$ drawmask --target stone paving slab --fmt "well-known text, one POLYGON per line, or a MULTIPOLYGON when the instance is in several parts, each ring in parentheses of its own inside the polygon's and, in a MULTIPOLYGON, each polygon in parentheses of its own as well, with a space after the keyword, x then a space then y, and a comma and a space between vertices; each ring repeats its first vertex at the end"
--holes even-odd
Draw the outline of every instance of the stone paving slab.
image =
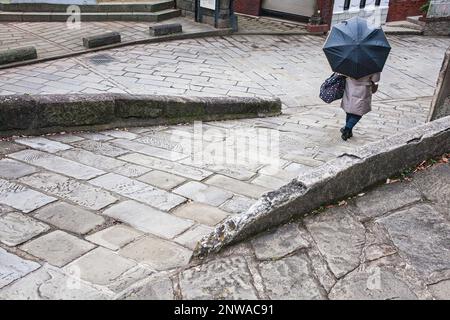
MULTIPOLYGON (((35 188, 59 197, 64 200, 68 200, 87 209, 99 210, 117 201, 118 199, 106 191, 84 183, 82 183, 64 176, 49 172, 44 173, 39 173, 29 176, 21 178, 20 182, 35 188)), ((44 199, 48 199, 45 204, 55 201, 56 198, 45 196, 44 199)), ((40 207, 44 204, 38 206, 40 207)))
POLYGON ((56 300, 60 299, 69 300, 104 300, 112 297, 112 295, 91 286, 83 282, 64 273, 59 269, 49 265, 45 265, 40 269, 17 281, 0 292, 1 299, 37 300, 56 300))
POLYGON ((149 232, 165 238, 170 239, 181 233, 193 225, 193 222, 170 215, 134 201, 126 201, 113 206, 104 211, 104 214, 115 219, 129 224, 135 228, 144 232, 149 232))
POLYGON ((86 237, 87 240, 107 248, 115 251, 132 242, 142 236, 143 233, 135 229, 128 227, 124 225, 116 225, 109 228, 100 231, 86 237))
POLYGON ((22 250, 42 259, 57 267, 61 267, 78 257, 94 248, 94 245, 62 231, 57 230, 33 240, 21 246, 22 250))
POLYGON ((0 241, 6 245, 11 246, 16 246, 31 239, 44 232, 50 229, 49 226, 21 213, 12 212, 0 217, 0 241))
POLYGON ((17 256, 12 254, 1 248, 0 249, 0 288, 2 288, 15 280, 20 278, 37 269, 41 266, 37 263, 32 261, 25 260, 17 256))
POLYGON ((38 210, 34 216, 36 218, 52 225, 60 229, 79 234, 85 234, 106 222, 105 219, 102 217, 76 206, 63 202, 56 202, 38 210))
POLYGON ((18 184, 12 183, 6 180, 0 179, 0 203, 4 204, 27 213, 32 211, 56 200, 57 198, 51 197, 18 184))

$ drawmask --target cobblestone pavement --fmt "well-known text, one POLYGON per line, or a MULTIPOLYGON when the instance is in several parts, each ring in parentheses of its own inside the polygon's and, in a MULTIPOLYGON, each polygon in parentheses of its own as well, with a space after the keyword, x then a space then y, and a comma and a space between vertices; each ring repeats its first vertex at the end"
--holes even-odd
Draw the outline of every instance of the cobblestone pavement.
POLYGON ((238 15, 239 32, 256 32, 260 33, 271 32, 306 32, 306 24, 302 23, 261 16, 262 17, 257 17, 242 15, 238 15))
MULTIPOLYGON (((93 133, 84 132, 33 137, 18 137, 0 143, 0 297, 37 298, 111 298, 135 283, 154 281, 150 287, 132 289, 137 294, 173 298, 172 282, 163 274, 187 264, 196 241, 226 217, 246 210, 264 192, 278 188, 300 173, 352 149, 424 122, 444 51, 450 42, 449 38, 391 37, 393 51, 384 75, 380 93, 376 95, 373 112, 363 119, 350 143, 341 141, 338 132, 343 123, 343 113, 338 107, 318 104, 317 88, 330 71, 319 53, 323 38, 313 37, 236 37, 192 40, 118 49, 107 52, 112 61, 96 64, 91 55, 0 71, 1 94, 22 93, 118 92, 199 95, 223 95, 280 96, 284 103, 284 114, 279 117, 163 127, 134 128, 93 133), (236 163, 238 137, 247 137, 245 161, 236 163), (255 138, 269 137, 276 143, 266 150, 253 149, 255 138), (231 162, 216 162, 224 159, 223 150, 231 151, 231 162), (199 159, 199 149, 202 156, 214 154, 218 157, 199 159)), ((249 298, 261 295, 249 283, 258 286, 262 279, 245 272, 238 274, 233 272, 247 265, 247 259, 239 256, 214 262, 204 267, 224 275, 224 282, 245 283, 245 287, 230 287, 230 293, 249 298)), ((185 298, 195 298, 205 294, 194 268, 181 274, 174 291, 185 298)), ((289 258, 289 268, 311 268, 309 260, 327 257, 301 255, 289 258)), ((318 282, 304 275, 310 296, 325 297, 325 293, 318 282)), ((330 270, 338 278, 352 270, 338 262, 330 270)), ((334 252, 325 244, 320 248, 319 239, 315 241, 324 254, 332 258, 334 252)), ((273 272, 268 261, 261 266, 262 277, 273 272)), ((356 250, 349 253, 349 264, 354 267, 356 250)), ((359 233, 362 227, 345 215, 359 233)), ((276 268, 290 270, 279 260, 276 268)), ((343 231, 336 234, 345 240, 346 235, 343 231)))
MULTIPOLYGON (((14 245, 43 231, 47 234, 22 246, 25 252, 47 258, 48 262, 42 266, 26 253, 17 255, 0 248, 1 299, 81 299, 324 299, 450 299, 450 293, 450 164, 438 164, 413 175, 412 180, 383 185, 349 200, 344 206, 335 206, 256 236, 250 240, 226 249, 219 254, 177 270, 161 271, 180 262, 187 257, 181 249, 155 237, 121 225, 116 225, 88 236, 85 241, 61 231, 51 231, 48 225, 28 216, 1 207, 2 242, 14 245), (177 258, 173 258, 168 252, 177 251, 177 258), (71 250, 64 250, 66 245, 71 245, 71 250), (45 249, 47 244, 52 246, 52 250, 45 249)), ((67 204, 56 204, 53 206, 66 206, 65 213, 59 213, 50 207, 39 211, 37 219, 63 222, 60 216, 83 213, 68 209, 67 204)), ((85 212, 87 222, 90 213, 85 212)))
POLYGON ((44 58, 64 55, 74 52, 84 51, 82 40, 85 37, 114 31, 121 32, 122 42, 127 42, 153 38, 149 32, 149 26, 164 23, 182 23, 184 33, 192 33, 216 30, 209 25, 196 23, 189 19, 180 17, 166 20, 158 23, 144 22, 108 21, 110 22, 82 22, 79 28, 69 28, 65 22, 20 22, 0 23, 0 50, 25 46, 35 46, 38 53, 38 58, 44 58))

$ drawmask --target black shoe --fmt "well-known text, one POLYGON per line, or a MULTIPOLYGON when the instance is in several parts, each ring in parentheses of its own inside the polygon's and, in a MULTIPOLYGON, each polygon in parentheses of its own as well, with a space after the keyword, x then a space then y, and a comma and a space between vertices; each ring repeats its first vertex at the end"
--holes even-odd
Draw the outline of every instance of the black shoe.
POLYGON ((350 130, 346 128, 342 128, 341 131, 342 134, 341 138, 345 141, 346 141, 350 138, 352 137, 352 133, 351 130, 350 130))
MULTIPOLYGON (((353 137, 353 134, 351 129, 349 132, 349 138, 353 137)), ((340 129, 340 132, 343 134, 345 130, 345 127, 344 127, 340 129)))

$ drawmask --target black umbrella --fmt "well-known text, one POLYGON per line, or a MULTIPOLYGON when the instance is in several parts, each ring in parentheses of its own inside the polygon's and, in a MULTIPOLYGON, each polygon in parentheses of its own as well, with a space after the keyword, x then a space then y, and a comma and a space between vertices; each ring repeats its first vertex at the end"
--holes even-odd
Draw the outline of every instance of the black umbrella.
POLYGON ((388 56, 391 48, 382 29, 368 25, 367 21, 359 17, 356 17, 335 25, 332 29, 323 48, 324 51, 333 71, 350 77, 356 79, 382 71, 388 56))

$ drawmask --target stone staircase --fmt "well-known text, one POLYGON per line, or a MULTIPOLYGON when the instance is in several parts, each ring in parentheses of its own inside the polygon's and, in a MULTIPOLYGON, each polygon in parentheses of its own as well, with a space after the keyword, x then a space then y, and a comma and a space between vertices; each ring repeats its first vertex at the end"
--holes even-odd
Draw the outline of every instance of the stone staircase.
MULTIPOLYGON (((79 5, 81 21, 127 21, 150 22, 157 22, 181 16, 181 10, 175 8, 175 2, 172 0, 136 0, 128 2, 122 1, 104 1, 100 0, 97 4, 79 5)), ((0 4, 0 22, 66 22, 72 13, 67 11, 69 5, 64 4, 26 3, 16 3, 14 4, 0 4)))

